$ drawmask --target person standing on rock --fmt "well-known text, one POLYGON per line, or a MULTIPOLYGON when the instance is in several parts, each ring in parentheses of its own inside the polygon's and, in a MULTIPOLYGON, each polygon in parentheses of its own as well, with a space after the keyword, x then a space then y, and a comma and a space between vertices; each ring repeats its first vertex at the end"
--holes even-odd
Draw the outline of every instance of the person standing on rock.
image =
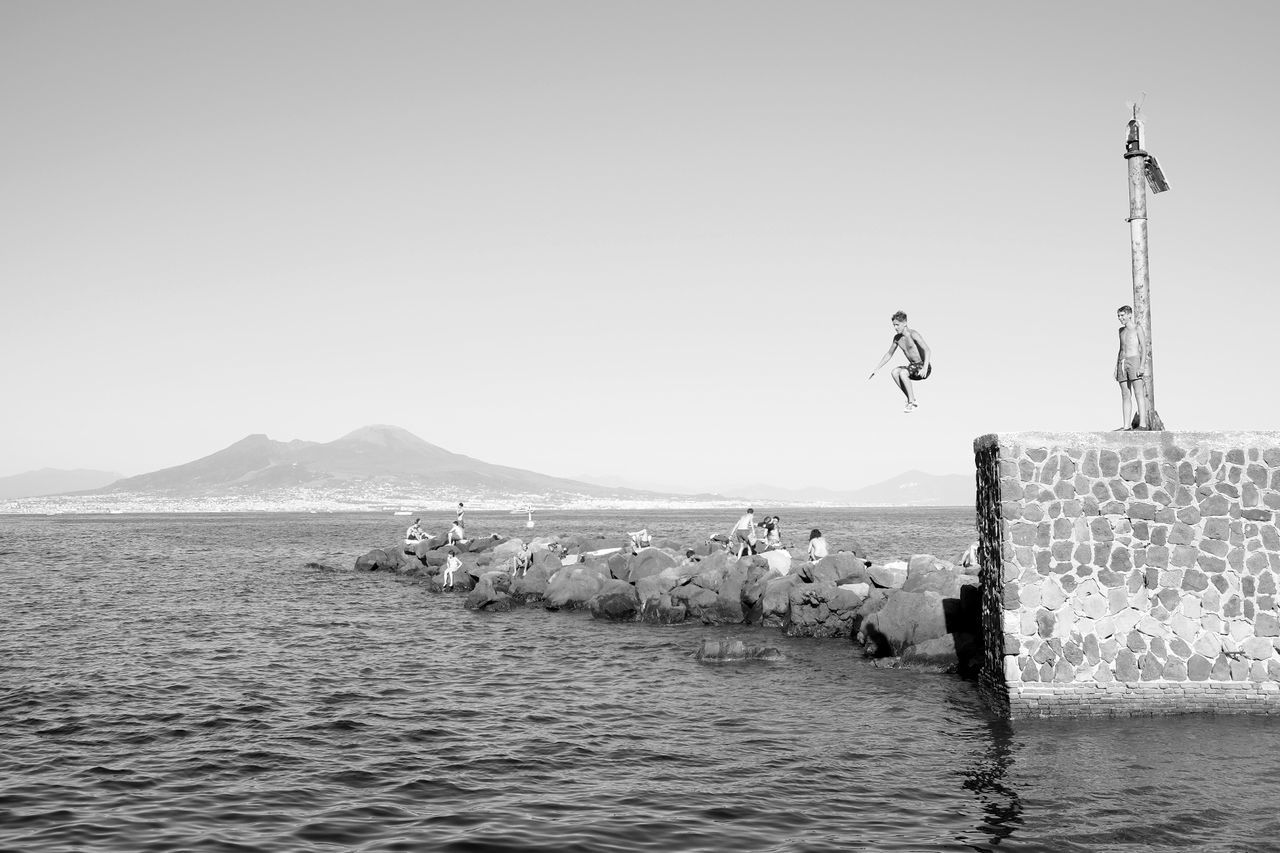
POLYGON ((746 553, 752 553, 755 541, 755 531, 754 508, 748 508, 745 513, 737 522, 730 535, 730 550, 734 551, 737 557, 741 557, 746 553))
POLYGON ((931 350, 919 332, 908 327, 906 312, 898 311, 893 314, 891 319, 895 330, 895 334, 890 347, 875 369, 870 373, 869 380, 892 358, 895 349, 901 349, 909 363, 905 366, 895 366, 891 373, 893 379, 908 400, 904 412, 909 414, 918 407, 915 397, 912 382, 927 379, 932 371, 931 350))
POLYGON ((461 527, 465 528, 464 513, 465 511, 463 502, 459 502, 456 514, 456 524, 461 527))
POLYGON ((1147 423, 1144 367, 1147 345, 1144 333, 1136 323, 1132 306, 1124 305, 1117 310, 1117 318, 1121 325, 1119 329, 1119 348, 1114 378, 1119 384, 1122 397, 1122 407, 1124 423, 1120 430, 1140 429, 1147 423), (1135 409, 1137 414, 1135 422, 1135 409))

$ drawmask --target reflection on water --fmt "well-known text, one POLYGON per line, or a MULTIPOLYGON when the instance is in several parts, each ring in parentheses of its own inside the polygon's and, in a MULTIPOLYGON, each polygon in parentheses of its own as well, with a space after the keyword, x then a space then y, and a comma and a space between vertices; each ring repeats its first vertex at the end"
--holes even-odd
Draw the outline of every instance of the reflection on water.
POLYGON ((1019 796, 1009 779, 1017 745, 1012 725, 1008 720, 990 716, 985 721, 984 753, 976 756, 974 762, 963 774, 963 788, 974 794, 982 808, 982 824, 977 828, 989 838, 989 843, 972 845, 975 850, 990 851, 1014 833, 1022 824, 1023 807, 1019 796))
MULTIPOLYGON (((1280 720, 1239 717, 1007 722, 990 714, 970 683, 950 677, 877 669, 846 642, 799 639, 747 626, 600 624, 581 613, 549 613, 534 607, 505 614, 468 613, 460 601, 381 575, 356 575, 348 569, 359 553, 399 537, 402 519, 378 516, 243 516, 0 519, 0 620, 0 849, 192 850, 1273 850, 1280 831, 1275 805, 1280 788, 1280 720), (782 649, 785 660, 705 666, 691 657, 703 638, 734 637, 782 649), (93 543, 68 558, 68 542, 93 543)), ((919 549, 954 556, 971 538, 972 511, 789 511, 795 527, 818 526, 831 538, 858 537, 873 555, 902 556, 919 549)), ((545 528, 594 532, 666 526, 661 535, 706 535, 727 515, 559 515, 545 528)))

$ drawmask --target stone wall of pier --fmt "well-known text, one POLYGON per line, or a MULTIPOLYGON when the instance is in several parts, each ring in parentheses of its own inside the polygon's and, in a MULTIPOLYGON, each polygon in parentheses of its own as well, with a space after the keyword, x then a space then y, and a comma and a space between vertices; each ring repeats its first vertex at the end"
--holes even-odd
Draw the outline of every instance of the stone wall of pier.
POLYGON ((985 660, 979 680, 984 691, 1013 716, 1128 715, 1203 711, 1225 713, 1280 713, 1280 527, 1280 433, 995 433, 975 440, 985 660))

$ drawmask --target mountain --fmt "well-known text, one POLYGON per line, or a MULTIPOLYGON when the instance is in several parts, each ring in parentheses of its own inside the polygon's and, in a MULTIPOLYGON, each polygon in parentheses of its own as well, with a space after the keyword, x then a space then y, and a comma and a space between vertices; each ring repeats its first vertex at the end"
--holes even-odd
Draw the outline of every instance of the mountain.
POLYGON ((331 442, 275 441, 262 434, 251 435, 211 455, 182 465, 119 480, 95 492, 100 495, 143 494, 171 499, 250 498, 263 503, 295 504, 310 497, 354 505, 443 502, 472 499, 513 502, 562 501, 569 497, 620 500, 640 500, 666 497, 657 493, 596 485, 486 462, 437 447, 399 427, 384 425, 365 426, 331 442))
POLYGON ((975 481, 972 475, 934 475, 912 470, 879 483, 854 490, 836 490, 820 488, 789 489, 760 484, 741 486, 726 491, 730 494, 758 501, 773 500, 795 503, 820 503, 853 506, 972 506, 975 502, 975 481))
POLYGON ((97 489, 120 479, 122 475, 118 473, 86 469, 65 470, 61 469, 45 468, 0 478, 0 499, 54 495, 68 492, 97 489))

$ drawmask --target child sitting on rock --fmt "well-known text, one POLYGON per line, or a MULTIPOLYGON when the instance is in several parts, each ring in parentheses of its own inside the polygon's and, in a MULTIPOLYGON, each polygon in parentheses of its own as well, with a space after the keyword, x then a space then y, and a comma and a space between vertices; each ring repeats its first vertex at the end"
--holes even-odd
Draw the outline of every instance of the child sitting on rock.
POLYGON ((456 572, 462 565, 460 560, 455 553, 450 553, 447 557, 441 577, 442 589, 452 590, 454 587, 454 576, 456 572))

